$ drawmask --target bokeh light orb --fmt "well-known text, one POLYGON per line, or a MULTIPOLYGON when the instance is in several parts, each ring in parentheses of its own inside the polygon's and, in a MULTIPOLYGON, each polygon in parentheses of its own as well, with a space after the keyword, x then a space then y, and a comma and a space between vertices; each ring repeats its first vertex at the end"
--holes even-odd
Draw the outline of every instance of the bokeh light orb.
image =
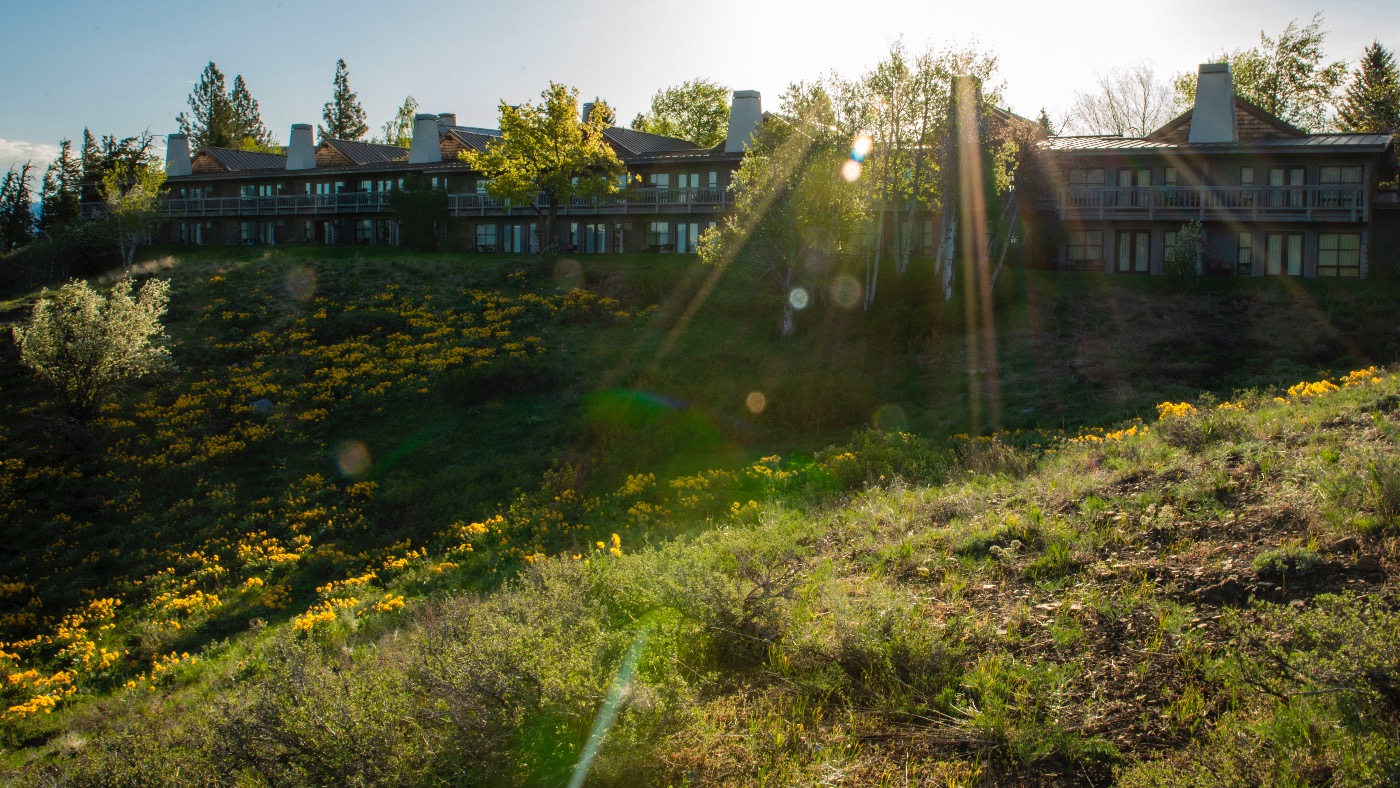
POLYGON ((907 421, 904 410, 896 404, 885 404, 877 408, 872 418, 872 425, 876 430, 885 431, 893 431, 904 430, 907 426, 907 421))
POLYGON ((856 137, 853 144, 851 158, 856 161, 863 161, 870 151, 873 145, 872 139, 867 135, 862 134, 856 137))
POLYGON ((364 475, 371 468, 371 457, 368 448, 360 441, 350 440, 342 443, 338 446, 335 454, 337 468, 344 477, 353 478, 364 475))
POLYGON ((308 266, 298 266, 293 268, 288 272, 286 282, 287 291, 295 299, 301 301, 308 301, 313 298, 318 288, 318 282, 315 270, 308 266))
POLYGON ((849 159, 842 164, 841 175, 844 180, 848 182, 854 182, 860 177, 862 166, 860 162, 853 159, 849 159))
POLYGON ((844 309, 853 309, 860 303, 863 290, 862 285, 853 277, 849 275, 841 275, 834 278, 829 287, 829 294, 833 303, 844 309))
POLYGON ((761 413, 766 409, 767 403, 767 399, 763 392, 759 391, 753 391, 748 394, 745 401, 745 405, 750 412, 756 415, 761 413))
POLYGON ((804 309, 808 305, 810 296, 806 289, 798 287, 792 289, 788 295, 788 303, 795 309, 800 310, 804 309))

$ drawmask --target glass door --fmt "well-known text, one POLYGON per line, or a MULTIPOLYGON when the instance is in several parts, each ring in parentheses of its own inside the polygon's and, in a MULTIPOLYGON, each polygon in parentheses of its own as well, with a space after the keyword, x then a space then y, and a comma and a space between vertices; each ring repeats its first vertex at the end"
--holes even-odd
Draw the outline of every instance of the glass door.
POLYGON ((1145 273, 1149 271, 1150 231, 1119 231, 1119 240, 1118 253, 1116 261, 1116 270, 1120 272, 1136 272, 1145 273))
POLYGON ((1303 235, 1299 233, 1268 233, 1266 240, 1267 274, 1274 275, 1302 276, 1303 235))

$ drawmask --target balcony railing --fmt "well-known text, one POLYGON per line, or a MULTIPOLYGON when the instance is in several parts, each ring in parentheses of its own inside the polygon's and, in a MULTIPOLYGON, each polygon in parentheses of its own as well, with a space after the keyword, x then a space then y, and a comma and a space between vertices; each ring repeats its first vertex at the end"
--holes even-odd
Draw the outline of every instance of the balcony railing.
POLYGON ((1368 216, 1367 192, 1362 187, 1314 185, 1277 187, 1197 187, 1103 188, 1067 188, 1049 197, 1064 217, 1117 219, 1126 218, 1215 218, 1223 215, 1231 218, 1268 219, 1291 221, 1342 221, 1365 222, 1368 216))
MULTIPOLYGON (((172 218, 258 217, 379 213, 388 211, 388 192, 352 192, 328 195, 289 195, 258 197, 170 197, 161 201, 159 211, 162 216, 172 218)), ((635 187, 614 195, 593 200, 575 199, 559 206, 558 214, 619 214, 713 212, 729 204, 727 191, 720 188, 679 188, 635 187)), ((448 195, 449 214, 456 217, 477 216, 503 216, 533 214, 550 206, 548 196, 540 194, 528 205, 500 200, 485 194, 466 193, 448 195)), ((102 210, 101 203, 85 203, 83 209, 84 216, 98 216, 102 210)))

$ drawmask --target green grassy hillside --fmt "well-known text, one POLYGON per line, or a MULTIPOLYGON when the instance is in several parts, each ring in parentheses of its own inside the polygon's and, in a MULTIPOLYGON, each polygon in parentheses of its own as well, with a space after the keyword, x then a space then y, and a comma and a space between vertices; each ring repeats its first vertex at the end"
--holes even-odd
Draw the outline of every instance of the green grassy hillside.
POLYGON ((1339 392, 1270 390, 1397 357, 1392 288, 1382 284, 1223 282, 1172 292, 1159 281, 1016 274, 1002 282, 992 342, 967 343, 964 316, 935 302, 916 274, 870 314, 817 297, 791 338, 777 335, 779 294, 738 268, 719 276, 682 256, 543 262, 345 251, 206 250, 148 261, 148 270, 173 279, 170 330, 178 371, 124 392, 81 439, 58 422, 40 387, 7 355, 0 415, 0 661, 7 674, 0 730, 14 779, 111 782, 179 772, 179 781, 560 783, 589 748, 595 722, 608 722, 592 775, 601 784, 844 780, 859 785, 908 773, 923 781, 1158 781, 1157 752, 1191 742, 1193 763, 1248 756, 1248 736, 1276 745, 1274 766, 1356 776, 1396 743, 1373 732, 1386 713, 1384 680, 1395 656, 1365 637, 1328 667, 1254 678, 1249 648, 1296 631, 1332 645, 1337 615, 1395 629, 1382 569, 1395 558, 1394 381, 1377 371, 1339 392), (1285 712, 1262 701, 1315 674, 1355 685, 1318 694, 1296 725, 1353 725, 1355 734, 1304 736, 1319 760, 1311 766, 1261 724, 1285 712), (1244 399, 1157 418, 1157 403, 1254 386, 1244 399), (1249 599, 1303 605, 1252 608, 1249 599))

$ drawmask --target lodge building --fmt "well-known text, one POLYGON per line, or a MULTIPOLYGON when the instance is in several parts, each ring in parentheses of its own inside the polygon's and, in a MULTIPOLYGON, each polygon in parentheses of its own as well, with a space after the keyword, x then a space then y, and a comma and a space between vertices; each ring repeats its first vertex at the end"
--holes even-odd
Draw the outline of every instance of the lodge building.
MULTIPOLYGON (((1395 146, 1390 134, 1307 134, 1235 95, 1228 64, 1201 65, 1194 107, 1146 136, 1052 136, 1042 142, 1045 188, 1020 215, 1036 245, 1017 250, 1023 264, 1061 270, 1137 274, 1161 273, 1185 223, 1199 220, 1204 231, 1198 266, 1204 275, 1364 278, 1382 270, 1400 272, 1400 201, 1395 190, 1395 146)), ((311 125, 295 124, 285 155, 206 147, 192 155, 184 135, 170 134, 167 153, 168 196, 160 208, 165 221, 156 241, 203 244, 398 244, 400 227, 389 204, 391 192, 421 184, 446 191, 449 217, 446 246, 480 252, 535 253, 541 248, 543 194, 531 205, 514 205, 489 196, 486 180, 458 158, 466 150, 482 151, 501 135, 494 129, 458 125, 454 113, 417 115, 409 148, 332 138, 313 145, 311 125)), ((726 141, 713 148, 615 126, 603 133, 628 172, 617 195, 597 201, 578 200, 558 207, 555 245, 572 253, 695 252, 699 236, 730 208, 729 184, 751 135, 765 117, 757 91, 735 91, 726 141)), ((937 217, 921 210, 914 248, 932 257, 937 217)))
MULTIPOLYGON (((398 244, 398 224, 389 205, 390 193, 420 184, 447 192, 449 246, 483 252, 534 253, 542 247, 544 195, 530 205, 513 205, 489 196, 486 179, 459 159, 462 151, 480 151, 501 136, 499 130, 457 125, 455 114, 417 114, 409 148, 358 141, 328 139, 315 146, 310 124, 295 124, 284 155, 209 147, 192 154, 185 134, 168 135, 166 199, 161 202, 162 227, 157 242, 203 244, 265 244, 310 243, 398 244)), ((577 200, 557 208, 557 248, 583 253, 650 251, 694 252, 700 235, 729 206, 729 181, 762 114, 758 91, 735 91, 726 141, 710 149, 686 141, 613 126, 603 134, 628 171, 618 194, 598 201, 577 200)), ((592 103, 582 105, 585 120, 592 109, 592 103)))
POLYGON ((1198 264, 1201 273, 1258 276, 1365 278, 1377 269, 1400 270, 1400 201, 1396 200, 1394 147, 1391 134, 1306 134, 1235 94, 1227 64, 1201 65, 1194 107, 1143 138, 1103 136, 1049 138, 1044 149, 1053 186, 1041 196, 1042 221, 1059 224, 1058 243, 1049 252, 1058 270, 1088 270, 1115 273, 1161 273, 1184 223, 1199 220, 1204 231, 1198 264))

